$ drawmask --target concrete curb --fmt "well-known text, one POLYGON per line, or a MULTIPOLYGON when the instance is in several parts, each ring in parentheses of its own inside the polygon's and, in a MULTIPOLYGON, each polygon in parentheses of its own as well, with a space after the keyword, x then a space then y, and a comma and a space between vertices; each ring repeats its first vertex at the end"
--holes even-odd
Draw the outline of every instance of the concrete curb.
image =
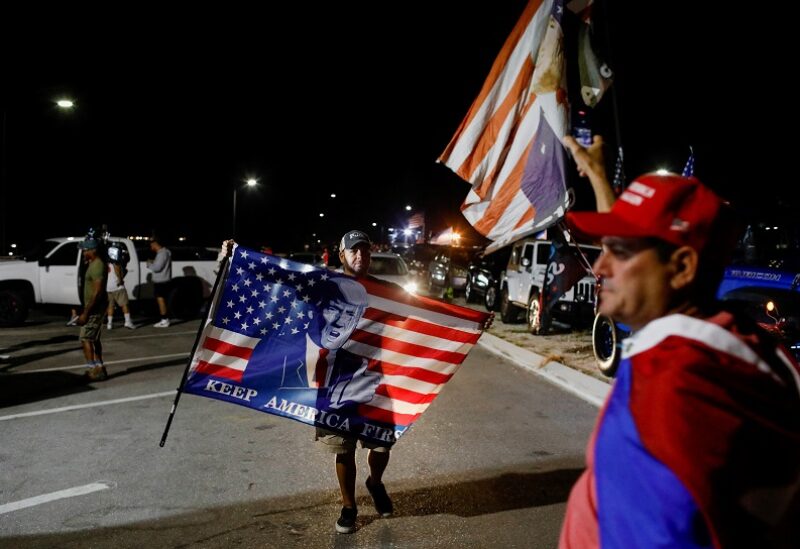
POLYGON ((557 362, 551 361, 543 364, 545 357, 534 352, 517 346, 494 335, 484 332, 477 343, 487 350, 511 361, 517 365, 542 377, 588 402, 598 407, 602 405, 611 388, 610 383, 601 381, 557 362))

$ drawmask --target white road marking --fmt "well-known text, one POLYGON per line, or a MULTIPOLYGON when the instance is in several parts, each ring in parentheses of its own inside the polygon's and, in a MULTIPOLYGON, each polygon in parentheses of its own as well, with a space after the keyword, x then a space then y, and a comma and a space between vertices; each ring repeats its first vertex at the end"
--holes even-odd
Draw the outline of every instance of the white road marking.
POLYGON ((111 484, 101 482, 94 483, 75 487, 25 499, 0 505, 0 514, 12 512, 17 510, 42 504, 57 500, 84 495, 111 488, 111 484))
MULTIPOLYGON (((108 366, 110 365, 151 360, 156 360, 181 357, 188 357, 190 353, 186 352, 182 353, 159 355, 126 359, 105 362, 104 365, 108 366)), ((15 372, 10 372, 11 375, 20 375, 34 373, 86 368, 86 363, 68 366, 30 370, 15 372)))
POLYGON ((3 421, 22 418, 63 412, 94 407, 104 406, 136 401, 175 395, 176 390, 172 390, 163 392, 111 400, 97 402, 56 408, 2 416, 0 416, 0 421, 3 421))

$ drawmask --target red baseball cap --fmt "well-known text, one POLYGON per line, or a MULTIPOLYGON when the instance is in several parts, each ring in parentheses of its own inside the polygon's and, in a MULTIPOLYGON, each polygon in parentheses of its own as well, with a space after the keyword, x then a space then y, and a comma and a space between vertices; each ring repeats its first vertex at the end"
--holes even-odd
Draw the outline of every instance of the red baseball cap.
MULTIPOLYGON (((719 236, 718 225, 723 217, 727 219, 721 212, 726 203, 711 190, 694 177, 685 177, 674 174, 662 175, 652 173, 641 176, 631 183, 615 202, 610 212, 605 213, 589 212, 568 212, 566 218, 569 225, 585 236, 598 239, 604 236, 627 237, 655 237, 679 246, 687 245, 700 252, 706 247, 713 233, 719 236)), ((729 232, 736 232, 732 225, 729 232)))

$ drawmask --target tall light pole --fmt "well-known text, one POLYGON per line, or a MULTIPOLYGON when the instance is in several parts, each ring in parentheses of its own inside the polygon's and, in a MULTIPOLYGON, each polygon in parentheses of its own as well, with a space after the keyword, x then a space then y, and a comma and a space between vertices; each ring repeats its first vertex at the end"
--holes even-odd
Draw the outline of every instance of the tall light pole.
MULTIPOLYGON (((6 210, 8 182, 8 171, 7 166, 8 162, 7 151, 7 110, 4 104, 2 114, 2 127, 0 139, 2 142, 2 169, 0 172, 0 255, 5 255, 7 251, 6 246, 6 220, 7 214, 6 210)), ((71 100, 67 98, 62 98, 55 101, 56 105, 62 110, 68 111, 75 107, 75 103, 71 100)))
POLYGON ((233 191, 233 202, 232 225, 232 238, 236 239, 235 238, 236 234, 236 221, 237 199, 238 190, 243 187, 254 187, 258 185, 258 180, 254 178, 250 178, 246 180, 245 185, 240 186, 236 186, 233 191))

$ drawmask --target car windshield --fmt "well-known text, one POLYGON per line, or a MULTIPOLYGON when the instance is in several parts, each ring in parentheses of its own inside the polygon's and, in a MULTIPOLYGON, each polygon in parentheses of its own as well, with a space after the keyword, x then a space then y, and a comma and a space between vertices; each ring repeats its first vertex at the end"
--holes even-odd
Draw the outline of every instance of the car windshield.
POLYGON ((369 269, 369 273, 375 275, 404 275, 408 274, 408 270, 404 261, 398 257, 388 257, 372 256, 369 269))

